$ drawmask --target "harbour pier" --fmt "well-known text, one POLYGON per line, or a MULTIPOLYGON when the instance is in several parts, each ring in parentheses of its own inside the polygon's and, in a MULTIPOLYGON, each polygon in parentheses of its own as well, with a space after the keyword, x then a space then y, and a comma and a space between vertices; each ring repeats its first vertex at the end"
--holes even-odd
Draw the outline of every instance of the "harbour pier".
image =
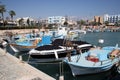
POLYGON ((39 70, 33 67, 27 63, 23 61, 22 61, 19 59, 10 54, 4 50, 0 48, 0 80, 55 80, 55 79, 39 70))

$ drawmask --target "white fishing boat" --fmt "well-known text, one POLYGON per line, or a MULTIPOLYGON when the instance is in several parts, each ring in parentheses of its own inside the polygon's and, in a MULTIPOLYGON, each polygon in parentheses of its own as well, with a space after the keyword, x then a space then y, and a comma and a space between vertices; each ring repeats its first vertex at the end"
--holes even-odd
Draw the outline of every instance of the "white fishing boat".
POLYGON ((70 53, 72 54, 70 55, 74 55, 78 54, 76 50, 77 47, 77 49, 82 48, 83 50, 81 51, 85 51, 84 52, 88 50, 92 47, 94 47, 92 45, 84 41, 70 41, 69 40, 70 44, 65 44, 68 42, 66 40, 62 39, 58 39, 54 40, 51 44, 52 45, 46 45, 35 48, 29 51, 28 53, 31 57, 35 59, 40 59, 38 60, 42 62, 43 60, 44 62, 47 61, 47 62, 54 61, 58 61, 62 60, 70 53), (72 46, 71 44, 72 42, 72 46))
MULTIPOLYGON (((40 60, 38 61, 41 62, 47 62, 60 61, 65 57, 66 57, 68 53, 72 53, 72 51, 74 50, 70 49, 69 50, 59 46, 49 45, 43 45, 45 46, 41 46, 34 49, 30 50, 28 54, 33 58, 36 59, 40 60)), ((72 55, 74 55, 73 53, 72 55)))
POLYGON ((86 52, 79 54, 80 55, 71 56, 71 60, 70 60, 67 58, 65 58, 64 62, 65 62, 70 66, 73 76, 80 75, 92 74, 97 73, 103 72, 109 70, 115 65, 117 65, 120 60, 120 48, 118 46, 114 47, 110 46, 105 46, 107 47, 97 48, 93 48, 86 52))

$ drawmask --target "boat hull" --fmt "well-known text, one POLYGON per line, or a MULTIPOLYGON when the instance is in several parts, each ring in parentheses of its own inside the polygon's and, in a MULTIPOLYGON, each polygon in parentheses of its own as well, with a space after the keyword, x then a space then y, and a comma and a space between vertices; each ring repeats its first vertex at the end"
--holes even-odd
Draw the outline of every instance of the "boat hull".
POLYGON ((87 67, 77 66, 70 64, 68 65, 70 66, 73 76, 82 75, 93 74, 102 72, 110 70, 110 69, 113 67, 109 65, 108 67, 87 67))
POLYGON ((20 52, 27 52, 34 48, 36 48, 36 46, 25 46, 13 44, 9 44, 20 52))
MULTIPOLYGON (((28 54, 34 59, 38 59, 40 63, 41 62, 49 62, 62 61, 65 57, 69 56, 70 54, 69 53, 74 51, 68 51, 64 50, 66 51, 61 51, 57 52, 57 54, 51 52, 44 54, 40 54, 36 53, 28 54), (56 57, 56 55, 57 55, 57 56, 56 57)), ((71 54, 71 55, 75 55, 76 54, 71 54)))
POLYGON ((109 47, 104 47, 100 49, 98 48, 92 49, 87 52, 83 53, 80 55, 73 56, 72 55, 71 60, 70 62, 67 58, 63 61, 65 62, 70 66, 73 76, 80 75, 93 74, 103 72, 110 70, 113 66, 117 66, 120 60, 120 48, 115 47, 111 47, 107 46, 109 47), (113 54, 115 54, 117 55, 113 57, 113 54))
POLYGON ((59 59, 53 58, 30 58, 29 63, 44 63, 48 62, 46 63, 51 62, 49 63, 54 62, 60 62, 65 58, 57 58, 59 59))
MULTIPOLYGON (((55 55, 56 54, 52 54, 42 55, 37 54, 33 53, 35 54, 31 54, 29 55, 33 58, 43 59, 50 58, 56 58, 55 55)), ((67 53, 62 53, 58 54, 58 56, 59 58, 64 57, 66 57, 67 53)))

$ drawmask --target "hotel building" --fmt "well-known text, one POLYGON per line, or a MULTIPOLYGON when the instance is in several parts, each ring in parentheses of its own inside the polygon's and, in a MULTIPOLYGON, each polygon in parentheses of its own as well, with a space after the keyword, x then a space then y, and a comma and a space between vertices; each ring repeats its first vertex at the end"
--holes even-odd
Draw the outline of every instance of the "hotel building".
POLYGON ((111 15, 105 14, 104 17, 104 22, 107 21, 110 23, 113 23, 114 25, 114 23, 119 21, 120 19, 120 15, 111 15))
POLYGON ((48 23, 51 24, 64 24, 64 23, 66 19, 65 17, 61 16, 51 16, 53 17, 48 17, 48 23))

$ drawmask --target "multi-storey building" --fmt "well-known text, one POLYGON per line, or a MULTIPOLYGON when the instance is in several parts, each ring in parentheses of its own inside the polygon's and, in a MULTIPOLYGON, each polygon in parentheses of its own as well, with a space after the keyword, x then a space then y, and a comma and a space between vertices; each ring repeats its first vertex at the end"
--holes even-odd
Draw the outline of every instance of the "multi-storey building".
POLYGON ((66 19, 65 17, 61 16, 51 16, 53 17, 48 17, 48 23, 51 24, 64 24, 64 23, 66 19))
POLYGON ((120 19, 120 15, 111 15, 105 14, 104 17, 104 22, 107 21, 110 23, 115 23, 119 21, 120 19))
POLYGON ((101 16, 94 16, 94 22, 98 22, 102 24, 103 24, 103 17, 101 16))

